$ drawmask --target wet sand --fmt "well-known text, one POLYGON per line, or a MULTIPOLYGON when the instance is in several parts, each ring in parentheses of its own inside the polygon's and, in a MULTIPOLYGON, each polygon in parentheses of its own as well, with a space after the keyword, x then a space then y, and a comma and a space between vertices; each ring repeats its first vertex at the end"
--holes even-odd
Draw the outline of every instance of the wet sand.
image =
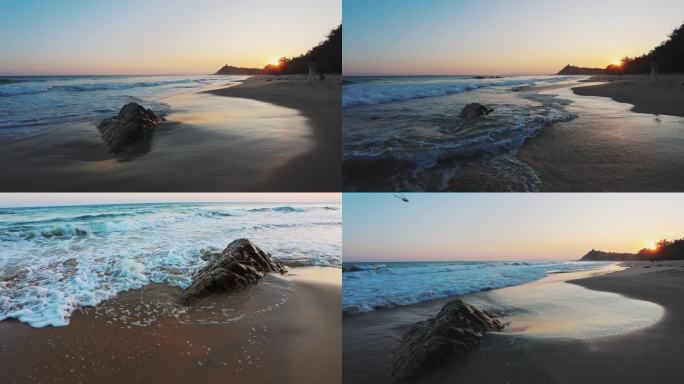
POLYGON ((633 105, 631 111, 659 115, 668 115, 684 117, 684 75, 679 74, 675 75, 666 75, 659 75, 656 81, 652 82, 649 75, 605 76, 594 76, 588 81, 601 82, 601 84, 574 88, 573 90, 577 95, 608 97, 616 101, 633 105))
POLYGON ((284 186, 286 191, 314 191, 307 187, 313 184, 321 191, 340 191, 342 187, 341 174, 341 75, 329 75, 321 82, 308 83, 305 76, 296 75, 278 76, 254 76, 242 82, 237 86, 208 91, 216 95, 257 100, 299 110, 311 122, 313 129, 311 136, 314 141, 313 147, 274 171, 269 183, 273 182, 284 186), (320 172, 321 168, 327 172, 320 172))
POLYGON ((202 382, 333 383, 341 382, 341 271, 337 268, 306 267, 294 269, 284 278, 270 275, 250 289, 234 294, 215 295, 186 308, 179 305, 180 290, 161 284, 153 284, 142 289, 126 292, 96 307, 75 312, 67 327, 35 329, 16 321, 0 322, 0 375, 3 383, 58 382, 138 383, 153 382, 179 383, 202 382))
MULTIPOLYGON (((465 359, 423 378, 421 383, 614 383, 642 383, 646 382, 679 383, 684 376, 684 368, 679 362, 679 351, 684 340, 684 310, 681 300, 684 289, 684 261, 654 263, 629 263, 630 269, 565 282, 569 294, 576 288, 584 287, 594 291, 585 291, 586 297, 580 299, 592 300, 588 295, 595 291, 600 294, 615 293, 629 299, 644 300, 665 307, 664 315, 654 324, 624 333, 601 337, 554 337, 535 335, 534 317, 529 314, 536 312, 537 320, 549 318, 545 315, 556 312, 555 308, 532 305, 525 312, 499 300, 508 296, 522 299, 526 296, 545 295, 548 290, 538 283, 469 295, 463 298, 498 313, 508 313, 501 319, 509 323, 504 332, 487 334, 479 348, 465 359), (522 290, 526 290, 528 295, 521 295, 522 290), (534 331, 525 332, 530 326, 534 331)), ((435 314, 447 300, 438 300, 410 306, 376 311, 370 314, 345 316, 343 320, 343 357, 344 383, 388 383, 387 368, 391 362, 391 355, 407 326, 435 314)), ((579 311, 573 316, 567 316, 568 326, 564 331, 582 325, 586 317, 596 318, 596 312, 585 315, 579 311)), ((566 304, 562 301, 556 304, 562 307, 566 304)), ((554 290, 563 286, 554 285, 554 290)))
POLYGON ((539 135, 527 142, 515 157, 532 168, 540 181, 538 190, 553 192, 660 192, 684 190, 684 136, 684 117, 662 116, 632 112, 632 104, 625 104, 603 97, 578 96, 568 87, 541 90, 543 94, 556 94, 559 98, 573 101, 565 108, 578 117, 570 121, 557 123, 544 129, 539 135))
POLYGON ((57 191, 134 192, 203 192, 340 191, 339 145, 332 149, 339 138, 339 86, 317 84, 309 88, 302 85, 303 81, 288 80, 293 86, 283 85, 277 94, 260 101, 259 93, 270 87, 252 87, 250 96, 239 90, 230 91, 236 97, 220 97, 213 93, 197 92, 172 96, 164 100, 172 111, 158 127, 151 141, 139 146, 134 152, 124 156, 114 156, 103 143, 96 127, 98 122, 84 123, 60 128, 45 134, 18 141, 0 144, 0 162, 5 165, 0 170, 0 191, 27 192, 57 191))

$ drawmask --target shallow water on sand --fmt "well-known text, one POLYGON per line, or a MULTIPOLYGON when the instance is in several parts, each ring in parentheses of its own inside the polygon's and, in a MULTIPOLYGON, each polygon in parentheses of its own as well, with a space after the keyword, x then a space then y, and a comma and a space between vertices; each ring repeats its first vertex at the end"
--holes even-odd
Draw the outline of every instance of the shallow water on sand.
MULTIPOLYGON (((113 155, 103 142, 94 122, 72 124, 45 134, 9 143, 0 143, 0 161, 14 165, 0 169, 0 189, 7 191, 156 191, 250 191, 281 191, 288 175, 296 171, 286 169, 290 162, 314 148, 313 128, 309 120, 296 110, 254 100, 221 96, 200 92, 190 92, 163 98, 163 102, 167 109, 166 121, 158 126, 151 140, 133 153, 122 155, 113 155)), ((298 185, 299 190, 309 190, 310 184, 298 185)))
POLYGON ((609 98, 599 97, 577 96, 567 87, 541 92, 546 95, 555 95, 559 98, 572 100, 566 109, 578 118, 565 122, 561 122, 546 129, 521 149, 516 158, 533 168, 541 181, 539 189, 543 191, 608 191, 623 192, 680 191, 684 189, 684 180, 681 176, 684 171, 684 117, 664 116, 631 112, 632 105, 616 102, 609 98))
POLYGON ((492 291, 486 295, 475 296, 470 302, 478 306, 501 311, 507 314, 502 320, 507 323, 504 334, 543 338, 562 338, 587 339, 624 334, 653 325, 663 317, 665 310, 662 306, 651 302, 629 298, 615 293, 592 290, 566 282, 568 281, 625 269, 615 265, 593 271, 586 271, 555 274, 534 283, 492 291))

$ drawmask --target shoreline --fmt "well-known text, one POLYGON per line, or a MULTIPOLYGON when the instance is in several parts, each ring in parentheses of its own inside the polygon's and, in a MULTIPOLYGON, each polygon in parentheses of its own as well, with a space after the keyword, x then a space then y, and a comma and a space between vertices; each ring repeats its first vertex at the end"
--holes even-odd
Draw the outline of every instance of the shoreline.
POLYGON ((342 191, 341 176, 341 119, 331 119, 331 116, 341 116, 341 75, 327 75, 326 81, 307 84, 305 75, 285 75, 281 76, 263 75, 256 75, 228 87, 203 91, 218 96, 251 99, 297 110, 310 121, 313 129, 310 135, 314 141, 314 147, 307 152, 291 160, 273 173, 272 178, 289 191, 294 192, 309 190, 305 186, 311 182, 311 177, 319 167, 336 171, 318 175, 317 179, 318 191, 342 191))
MULTIPOLYGON (((673 383, 672 378, 682 377, 684 370, 676 362, 677 346, 684 342, 684 331, 676 326, 683 321, 684 313, 678 299, 684 291, 684 262, 663 262, 659 263, 622 263, 630 267, 626 270, 574 279, 569 276, 559 276, 567 282, 568 293, 578 289, 588 289, 601 295, 614 294, 637 300, 645 300, 663 307, 665 315, 652 325, 625 333, 600 337, 579 338, 573 337, 530 337, 508 325, 502 332, 490 333, 483 340, 479 349, 466 358, 421 379, 420 383, 460 382, 471 383, 543 383, 572 383, 576 382, 603 383, 615 380, 630 383, 636 383, 652 380, 665 383, 673 383), (648 360, 648 370, 632 362, 648 360), (628 346, 649 344, 647 348, 637 349, 628 346), (506 363, 492 365, 493 360, 506 363)), ((353 366, 372 358, 377 363, 362 370, 345 370, 345 382, 388 382, 387 374, 393 351, 405 330, 412 324, 435 314, 450 299, 382 310, 370 315, 353 315, 342 318, 345 337, 343 343, 345 366, 353 366)), ((534 295, 543 295, 548 288, 538 289, 539 281, 519 286, 468 295, 462 298, 478 307, 498 313, 505 312, 506 303, 501 303, 504 309, 492 304, 502 291, 512 292, 510 297, 522 297, 520 291, 524 289, 534 295)), ((516 311, 498 319, 506 323, 513 316, 525 315, 525 311, 516 311)), ((582 317, 582 310, 577 310, 574 315, 582 317)))
POLYGON ((638 113, 684 117, 684 74, 660 74, 655 84, 651 83, 649 75, 601 76, 593 76, 585 81, 599 84, 574 87, 573 92, 578 95, 583 96, 608 97, 615 101, 632 105, 631 111, 638 113))
POLYGON ((117 297, 90 308, 75 311, 68 326, 36 329, 14 320, 0 322, 0 336, 4 341, 0 347, 0 372, 7 383, 44 382, 60 376, 67 382, 98 382, 105 383, 162 381, 172 383, 225 381, 282 383, 293 382, 313 383, 341 381, 341 318, 339 311, 341 296, 341 269, 331 267, 293 267, 285 278, 270 274, 250 288, 233 294, 217 294, 186 308, 177 304, 182 290, 163 284, 152 284, 143 288, 120 293, 117 297))
POLYGON ((515 157, 531 167, 540 181, 539 191, 546 192, 669 192, 682 190, 684 183, 679 176, 684 169, 682 117, 666 115, 659 116, 632 111, 632 105, 618 102, 609 97, 588 97, 577 94, 577 85, 570 85, 553 89, 540 89, 540 94, 572 101, 563 107, 577 117, 569 121, 557 122, 545 128, 535 137, 527 141, 515 157))

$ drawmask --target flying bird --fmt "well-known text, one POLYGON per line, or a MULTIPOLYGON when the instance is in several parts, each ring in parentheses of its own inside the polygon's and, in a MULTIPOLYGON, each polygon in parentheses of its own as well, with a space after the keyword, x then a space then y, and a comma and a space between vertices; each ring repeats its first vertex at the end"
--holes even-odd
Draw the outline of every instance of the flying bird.
POLYGON ((394 197, 401 200, 406 203, 410 202, 409 201, 408 198, 406 198, 404 194, 394 194, 394 197))

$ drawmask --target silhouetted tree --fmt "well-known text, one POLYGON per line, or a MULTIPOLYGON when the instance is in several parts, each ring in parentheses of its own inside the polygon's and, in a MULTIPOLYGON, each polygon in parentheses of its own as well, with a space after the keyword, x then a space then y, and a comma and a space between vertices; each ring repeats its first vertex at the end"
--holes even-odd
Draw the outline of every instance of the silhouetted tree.
POLYGON ((651 68, 651 62, 655 60, 658 64, 658 71, 661 73, 677 73, 684 72, 684 23, 669 35, 669 39, 665 41, 648 53, 635 58, 627 58, 623 66, 625 73, 632 74, 638 74, 649 73, 651 68))

